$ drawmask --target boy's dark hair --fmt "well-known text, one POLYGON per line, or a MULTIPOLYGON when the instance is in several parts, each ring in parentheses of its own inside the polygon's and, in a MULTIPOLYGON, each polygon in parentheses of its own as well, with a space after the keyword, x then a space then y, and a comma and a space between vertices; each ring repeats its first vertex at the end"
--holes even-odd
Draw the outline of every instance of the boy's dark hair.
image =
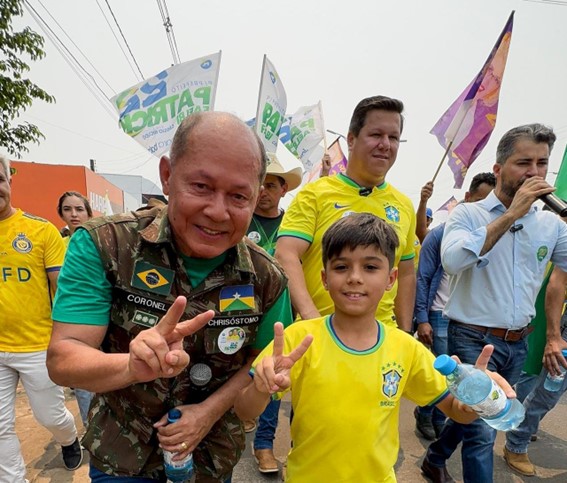
POLYGON ((468 191, 473 195, 483 183, 493 187, 497 186, 496 185, 496 179, 494 174, 490 172, 486 172, 477 174, 473 177, 468 191))
POLYGON ((355 108, 350 121, 349 130, 356 138, 365 124, 367 115, 370 111, 377 110, 381 110, 398 113, 400 116, 400 134, 403 129, 404 118, 402 114, 404 107, 402 101, 384 96, 379 96, 381 95, 362 99, 355 108))
POLYGON ((394 229, 383 220, 373 214, 367 213, 353 213, 333 223, 325 233, 322 241, 323 265, 326 266, 327 262, 334 257, 339 256, 344 249, 348 249, 353 250, 360 246, 364 247, 373 246, 377 248, 388 260, 390 269, 394 267, 395 252, 399 244, 399 239, 394 229))

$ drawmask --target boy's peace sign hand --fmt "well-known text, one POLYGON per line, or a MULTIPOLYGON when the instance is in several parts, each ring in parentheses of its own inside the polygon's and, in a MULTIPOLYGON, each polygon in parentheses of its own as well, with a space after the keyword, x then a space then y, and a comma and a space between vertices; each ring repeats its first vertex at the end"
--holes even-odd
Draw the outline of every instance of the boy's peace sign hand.
POLYGON ((255 366, 254 381, 257 390, 264 393, 272 394, 289 388, 291 383, 289 375, 292 367, 306 352, 313 340, 313 335, 307 335, 300 344, 287 355, 283 355, 284 345, 284 328, 282 323, 278 322, 274 324, 274 332, 273 353, 272 357, 266 356, 255 366))

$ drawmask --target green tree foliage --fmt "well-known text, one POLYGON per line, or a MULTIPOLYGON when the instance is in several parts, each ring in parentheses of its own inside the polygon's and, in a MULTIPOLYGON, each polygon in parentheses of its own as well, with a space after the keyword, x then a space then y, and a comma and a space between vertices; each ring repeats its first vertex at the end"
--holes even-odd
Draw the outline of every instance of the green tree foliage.
POLYGON ((31 106, 34 99, 40 99, 47 102, 54 102, 55 98, 24 76, 29 70, 29 66, 22 58, 29 57, 33 62, 46 56, 43 50, 44 39, 28 27, 19 32, 14 32, 12 25, 12 18, 23 14, 21 0, 0 0, 0 145, 10 153, 19 156, 21 152, 28 152, 26 145, 32 142, 39 144, 39 140, 44 137, 37 126, 27 122, 18 124, 13 122, 19 116, 22 111, 31 106))

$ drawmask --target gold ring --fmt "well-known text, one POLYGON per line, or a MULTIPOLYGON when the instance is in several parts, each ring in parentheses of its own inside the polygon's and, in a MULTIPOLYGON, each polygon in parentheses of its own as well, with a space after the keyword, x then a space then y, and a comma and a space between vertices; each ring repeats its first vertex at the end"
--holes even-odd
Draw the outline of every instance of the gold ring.
POLYGON ((188 444, 187 446, 186 442, 182 442, 180 445, 183 450, 187 450, 188 448, 188 444))

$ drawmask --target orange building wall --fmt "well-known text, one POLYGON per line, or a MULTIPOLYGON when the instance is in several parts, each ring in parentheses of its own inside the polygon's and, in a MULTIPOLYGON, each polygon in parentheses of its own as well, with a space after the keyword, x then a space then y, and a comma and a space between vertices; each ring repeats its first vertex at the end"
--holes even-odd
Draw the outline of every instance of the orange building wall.
POLYGON ((107 194, 111 205, 112 213, 114 214, 122 212, 124 204, 123 200, 124 196, 122 190, 111 183, 101 176, 88 169, 85 168, 86 192, 87 199, 89 200, 94 216, 102 215, 105 210, 106 198, 107 194))
POLYGON ((11 161, 11 165, 16 171, 12 178, 12 205, 32 214, 48 219, 58 228, 62 228, 65 224, 59 217, 57 213, 57 205, 59 197, 66 191, 77 191, 85 195, 91 203, 94 217, 103 215, 104 199, 107 193, 114 213, 119 213, 123 211, 123 191, 102 177, 83 166, 56 165, 17 161, 11 161), (102 197, 103 203, 99 202, 102 197))

